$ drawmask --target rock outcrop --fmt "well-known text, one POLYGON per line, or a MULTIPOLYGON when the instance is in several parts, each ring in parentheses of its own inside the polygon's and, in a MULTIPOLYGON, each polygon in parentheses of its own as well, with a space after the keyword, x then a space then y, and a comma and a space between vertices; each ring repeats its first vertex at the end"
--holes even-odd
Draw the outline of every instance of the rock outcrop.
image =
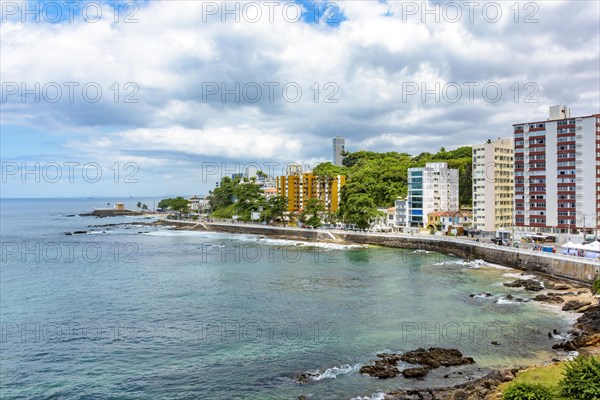
POLYGON ((359 372, 365 374, 381 379, 386 379, 396 377, 400 372, 397 366, 398 362, 400 359, 400 355, 396 354, 381 353, 376 356, 381 359, 375 361, 374 365, 365 365, 360 368, 359 372))
POLYGON ((591 302, 587 301, 575 300, 571 300, 567 302, 566 302, 564 306, 562 308, 563 311, 571 311, 576 310, 585 306, 587 306, 591 305, 591 302))
POLYGON ((447 388, 414 390, 404 389, 386 394, 385 399, 388 400, 454 400, 458 399, 465 400, 479 400, 484 399, 493 394, 498 386, 503 383, 513 380, 519 369, 510 369, 506 370, 494 371, 481 378, 462 384, 447 388))
POLYGON ((385 379, 392 378, 401 373, 397 366, 399 361, 420 365, 420 367, 408 368, 402 371, 403 377, 410 378, 422 379, 427 375, 430 370, 443 366, 447 367, 451 366, 466 365, 476 363, 471 357, 464 357, 460 351, 455 349, 433 348, 426 349, 421 348, 401 354, 391 354, 385 353, 377 354, 378 360, 372 365, 366 365, 360 368, 360 372, 381 379, 385 379))
POLYGON ((540 291, 544 289, 544 287, 541 282, 537 281, 538 280, 526 279, 519 279, 512 282, 508 282, 503 284, 504 286, 509 287, 522 287, 526 290, 531 291, 540 291))
POLYGON ((565 300, 558 294, 550 293, 546 294, 541 294, 534 297, 534 300, 547 303, 556 304, 564 303, 565 300))

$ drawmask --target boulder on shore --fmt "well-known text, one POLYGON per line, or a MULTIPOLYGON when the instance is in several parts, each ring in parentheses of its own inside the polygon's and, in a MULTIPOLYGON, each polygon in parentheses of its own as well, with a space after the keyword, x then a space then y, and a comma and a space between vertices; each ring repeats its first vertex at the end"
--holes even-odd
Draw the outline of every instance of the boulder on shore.
POLYGON ((556 304, 564 303, 565 300, 557 294, 547 293, 549 294, 541 294, 534 297, 534 300, 547 303, 556 304))
POLYGON ((568 290, 572 288, 572 287, 566 284, 560 283, 546 283, 545 285, 548 289, 555 290, 568 290))
POLYGON ((529 291, 540 291, 544 289, 542 283, 536 280, 528 279, 519 279, 512 282, 508 282, 503 284, 504 286, 509 287, 522 287, 529 291))
POLYGON ((494 371, 481 378, 462 384, 450 387, 433 389, 429 388, 423 389, 402 389, 386 394, 385 398, 391 400, 439 400, 444 399, 451 400, 477 400, 484 399, 493 394, 501 383, 510 381, 515 378, 516 373, 520 369, 510 369, 508 370, 494 371))
POLYGON ((585 306, 591 305, 591 302, 587 301, 575 300, 571 300, 567 302, 566 302, 564 306, 562 308, 563 311, 569 311, 576 310, 585 306))
POLYGON ((579 329, 585 333, 592 334, 600 333, 600 304, 592 307, 585 311, 581 317, 579 317, 575 326, 579 329))

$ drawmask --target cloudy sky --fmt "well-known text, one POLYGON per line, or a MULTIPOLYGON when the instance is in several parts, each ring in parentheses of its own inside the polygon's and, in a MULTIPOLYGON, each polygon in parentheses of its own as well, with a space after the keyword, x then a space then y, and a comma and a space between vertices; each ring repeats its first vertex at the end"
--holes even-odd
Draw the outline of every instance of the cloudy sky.
POLYGON ((122 3, 116 10, 112 2, 30 2, 26 10, 22 2, 2 1, 0 59, 2 88, 1 117, 2 197, 23 197, 205 194, 222 175, 238 171, 250 163, 279 174, 285 164, 296 161, 310 164, 331 159, 333 136, 346 136, 348 149, 416 153, 479 143, 487 138, 510 137, 512 123, 546 119, 549 105, 568 104, 575 116, 600 112, 600 9, 597 1, 477 2, 445 1, 426 2, 384 1, 213 2, 168 0, 122 3))

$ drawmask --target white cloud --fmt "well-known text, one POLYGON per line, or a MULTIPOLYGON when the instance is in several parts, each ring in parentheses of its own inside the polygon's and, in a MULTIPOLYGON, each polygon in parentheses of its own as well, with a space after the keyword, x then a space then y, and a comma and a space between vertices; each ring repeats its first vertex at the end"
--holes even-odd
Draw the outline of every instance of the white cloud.
POLYGON ((47 130, 52 134, 67 132, 65 146, 71 150, 75 144, 91 154, 110 154, 173 162, 176 154, 221 158, 312 160, 330 158, 331 136, 346 135, 348 149, 432 151, 485 140, 489 136, 508 136, 515 120, 545 117, 547 106, 567 101, 576 115, 598 112, 599 29, 597 23, 600 8, 597 2, 538 2, 537 23, 525 25, 521 20, 527 14, 523 8, 516 24, 508 2, 502 3, 503 17, 497 24, 483 21, 480 8, 470 24, 466 10, 458 23, 422 21, 420 16, 403 16, 402 2, 344 1, 338 3, 347 18, 338 28, 322 24, 288 23, 281 16, 281 7, 275 9, 275 22, 270 23, 264 6, 262 18, 256 23, 221 22, 221 15, 206 15, 200 1, 155 1, 142 6, 136 16, 140 23, 113 23, 110 8, 102 12, 107 17, 94 24, 81 21, 63 24, 3 22, 0 64, 3 82, 97 82, 103 89, 102 101, 90 104, 79 97, 73 102, 21 104, 17 95, 3 105, 2 124, 47 130), (403 99, 404 83, 413 82, 432 88, 435 83, 499 82, 504 94, 497 104, 484 100, 479 89, 472 103, 465 92, 457 103, 430 96, 422 103, 420 93, 403 99), (230 95, 224 103, 218 95, 204 100, 202 90, 205 82, 232 84, 280 82, 274 102, 269 101, 266 89, 257 103, 235 102, 230 95), (302 99, 294 104, 281 99, 281 85, 295 81, 302 89, 302 99), (538 103, 523 103, 523 85, 529 82, 539 83, 538 103), (122 103, 127 81, 139 84, 138 104, 122 103), (510 87, 516 82, 521 86, 519 102, 515 103, 510 87), (119 102, 114 102, 113 82, 120 83, 119 102), (325 96, 333 94, 338 103, 324 103, 325 96), (320 89, 315 104, 315 81, 320 89), (324 84, 334 82, 326 91, 324 84))

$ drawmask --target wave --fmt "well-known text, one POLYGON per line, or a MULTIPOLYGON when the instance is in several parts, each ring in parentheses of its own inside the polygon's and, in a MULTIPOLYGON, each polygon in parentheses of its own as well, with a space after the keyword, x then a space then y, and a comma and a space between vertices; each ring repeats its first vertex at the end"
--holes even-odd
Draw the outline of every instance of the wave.
POLYGON ((356 244, 345 244, 325 242, 320 242, 302 241, 290 239, 274 239, 261 236, 245 235, 233 235, 232 238, 241 241, 257 241, 268 245, 279 246, 292 246, 313 247, 329 249, 344 250, 364 248, 368 248, 368 245, 356 244))
POLYGON ((352 366, 348 364, 344 364, 339 367, 335 367, 329 368, 322 372, 318 370, 312 373, 311 379, 317 381, 325 379, 334 379, 338 376, 343 374, 347 374, 360 369, 360 364, 355 364, 357 365, 352 366))
POLYGON ((489 264, 483 260, 480 259, 472 260, 456 259, 458 260, 441 261, 443 262, 434 263, 433 265, 439 266, 448 265, 458 265, 465 266, 471 268, 480 268, 484 266, 488 266, 489 264))
POLYGON ((361 397, 360 396, 352 398, 351 400, 384 400, 385 396, 385 393, 381 392, 377 393, 376 393, 371 396, 367 396, 361 397))
POLYGON ((527 280, 536 279, 538 278, 534 275, 523 275, 520 273, 507 273, 503 274, 504 277, 508 277, 518 279, 525 279, 527 280))
POLYGON ((505 298, 501 298, 503 297, 496 299, 495 303, 499 305, 504 305, 521 304, 526 303, 530 301, 530 299, 523 299, 523 301, 510 300, 505 298))
POLYGON ((167 237, 214 237, 221 235, 217 232, 197 231, 173 230, 165 230, 161 229, 161 230, 146 232, 142 233, 145 235, 167 237))

